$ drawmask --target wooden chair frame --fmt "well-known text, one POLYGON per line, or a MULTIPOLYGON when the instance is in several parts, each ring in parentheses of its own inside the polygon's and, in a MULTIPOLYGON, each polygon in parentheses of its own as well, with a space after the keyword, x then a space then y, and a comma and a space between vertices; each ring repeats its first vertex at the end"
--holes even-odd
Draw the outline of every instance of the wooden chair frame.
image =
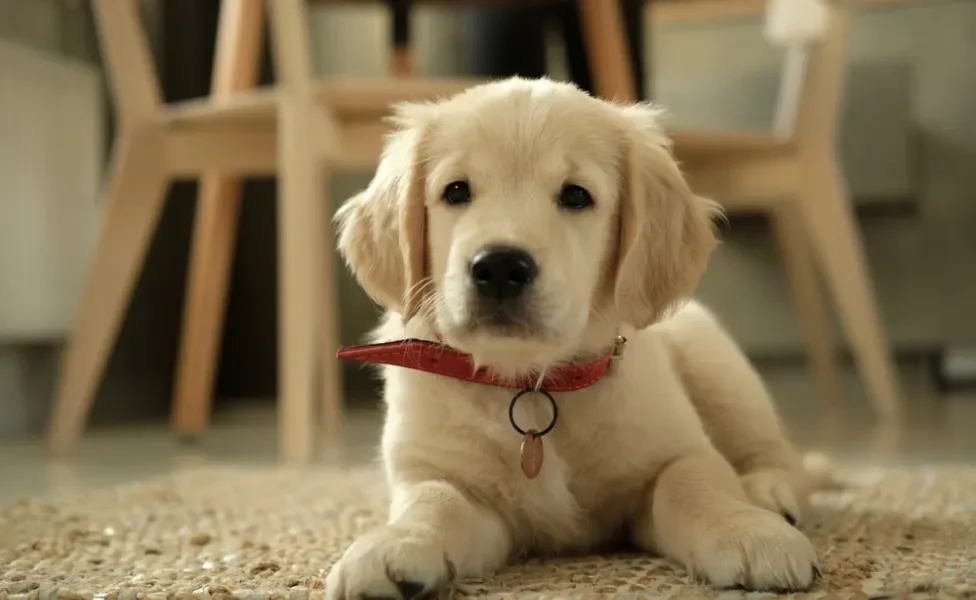
POLYGON ((826 33, 817 41, 787 48, 775 131, 767 135, 743 134, 720 136, 706 132, 675 133, 675 147, 695 191, 721 200, 728 210, 766 211, 773 217, 774 235, 781 251, 791 294, 798 311, 810 361, 823 398, 828 406, 838 404, 844 394, 836 363, 836 351, 830 335, 831 325, 820 291, 820 274, 824 277, 877 418, 891 423, 901 416, 902 400, 892 353, 887 342, 861 238, 840 162, 836 140, 846 72, 847 40, 851 24, 852 0, 828 0, 829 18, 826 33))

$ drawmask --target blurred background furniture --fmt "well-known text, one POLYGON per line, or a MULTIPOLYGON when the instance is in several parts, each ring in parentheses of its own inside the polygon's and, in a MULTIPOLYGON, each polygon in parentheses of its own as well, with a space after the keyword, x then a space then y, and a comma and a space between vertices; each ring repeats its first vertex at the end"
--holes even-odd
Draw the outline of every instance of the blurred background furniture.
POLYGON ((104 99, 99 70, 92 64, 60 54, 42 51, 3 36, 0 30, 0 130, 0 304, 0 438, 32 431, 43 423, 49 391, 45 388, 53 372, 45 350, 70 335, 86 268, 96 240, 102 205, 98 200, 101 174, 104 169, 102 150, 106 142, 104 99))
POLYGON ((766 38, 784 48, 785 58, 775 124, 770 134, 674 131, 675 150, 696 192, 720 200, 729 211, 744 209, 770 211, 794 303, 798 311, 811 365, 820 388, 820 394, 828 406, 837 404, 843 392, 830 333, 830 322, 820 294, 820 273, 825 279, 877 417, 884 421, 898 418, 902 403, 893 357, 883 329, 875 294, 837 149, 838 116, 846 74, 846 38, 850 26, 851 8, 849 0, 772 0, 767 4, 766 38))
MULTIPOLYGON (((158 218, 169 179, 201 176, 210 173, 276 173, 279 179, 280 341, 280 449, 283 460, 307 462, 313 450, 314 396, 321 396, 337 431, 342 384, 335 360, 320 360, 336 350, 336 303, 332 296, 333 261, 321 168, 327 163, 329 170, 372 167, 378 159, 386 129, 382 121, 393 101, 427 99, 456 92, 470 85, 468 81, 313 81, 310 67, 304 1, 278 0, 269 3, 278 84, 272 88, 174 105, 163 105, 147 41, 141 29, 136 0, 96 0, 96 16, 118 112, 119 127, 106 188, 107 202, 99 243, 64 361, 47 434, 49 451, 58 456, 68 452, 80 436, 158 218)), ((223 24, 246 24, 255 12, 254 1, 231 2, 223 24)), ((226 74, 218 81, 221 92, 242 85, 244 74, 226 74)), ((246 47, 248 42, 222 36, 223 56, 246 47)), ((207 325, 192 315, 190 322, 204 329, 207 325)))

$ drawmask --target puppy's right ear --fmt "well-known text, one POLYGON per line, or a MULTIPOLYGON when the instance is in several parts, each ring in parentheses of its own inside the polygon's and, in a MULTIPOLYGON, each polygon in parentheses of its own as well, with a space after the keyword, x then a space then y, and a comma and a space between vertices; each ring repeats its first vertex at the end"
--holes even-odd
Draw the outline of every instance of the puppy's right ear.
POLYGON ((348 200, 337 212, 335 218, 338 230, 338 249, 359 283, 371 298, 385 308, 401 313, 404 322, 414 315, 421 300, 426 274, 426 212, 424 203, 426 176, 421 152, 428 127, 426 105, 404 105, 397 108, 393 122, 399 127, 388 140, 375 175, 367 189, 348 200))

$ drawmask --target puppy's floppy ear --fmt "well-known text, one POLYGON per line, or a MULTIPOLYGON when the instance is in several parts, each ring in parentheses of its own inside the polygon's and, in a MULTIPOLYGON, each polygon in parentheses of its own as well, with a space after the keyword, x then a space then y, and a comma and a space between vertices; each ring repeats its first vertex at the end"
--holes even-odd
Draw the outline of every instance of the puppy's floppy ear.
POLYGON ((398 129, 389 137, 376 173, 367 189, 347 201, 337 212, 335 217, 338 229, 338 248, 359 283, 371 298, 387 309, 400 312, 405 323, 416 313, 425 286, 422 282, 426 276, 426 223, 425 194, 426 176, 422 153, 429 125, 427 106, 408 104, 397 107, 392 121, 398 129))
POLYGON ((660 111, 648 105, 640 104, 621 108, 628 130, 625 134, 623 181, 621 192, 619 245, 614 287, 615 304, 625 322, 639 329, 656 322, 685 297, 691 295, 704 271, 710 254, 716 243, 712 218, 722 213, 717 204, 693 194, 671 153, 670 142, 658 124, 660 111))

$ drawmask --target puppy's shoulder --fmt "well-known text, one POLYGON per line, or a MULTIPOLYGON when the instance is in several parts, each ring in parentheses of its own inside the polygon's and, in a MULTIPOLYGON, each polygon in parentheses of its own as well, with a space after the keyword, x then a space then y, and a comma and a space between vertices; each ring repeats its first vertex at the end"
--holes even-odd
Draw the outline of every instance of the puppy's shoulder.
POLYGON ((723 328, 720 322, 713 312, 700 302, 696 300, 689 300, 668 318, 649 327, 649 331, 671 341, 678 341, 692 337, 707 335, 723 328))
POLYGON ((721 340, 729 337, 718 318, 704 304, 690 299, 667 318, 633 334, 635 343, 628 345, 628 353, 632 352, 642 356, 642 362, 650 361, 665 361, 660 365, 667 365, 665 369, 670 370, 674 361, 697 351, 708 350, 721 340))

